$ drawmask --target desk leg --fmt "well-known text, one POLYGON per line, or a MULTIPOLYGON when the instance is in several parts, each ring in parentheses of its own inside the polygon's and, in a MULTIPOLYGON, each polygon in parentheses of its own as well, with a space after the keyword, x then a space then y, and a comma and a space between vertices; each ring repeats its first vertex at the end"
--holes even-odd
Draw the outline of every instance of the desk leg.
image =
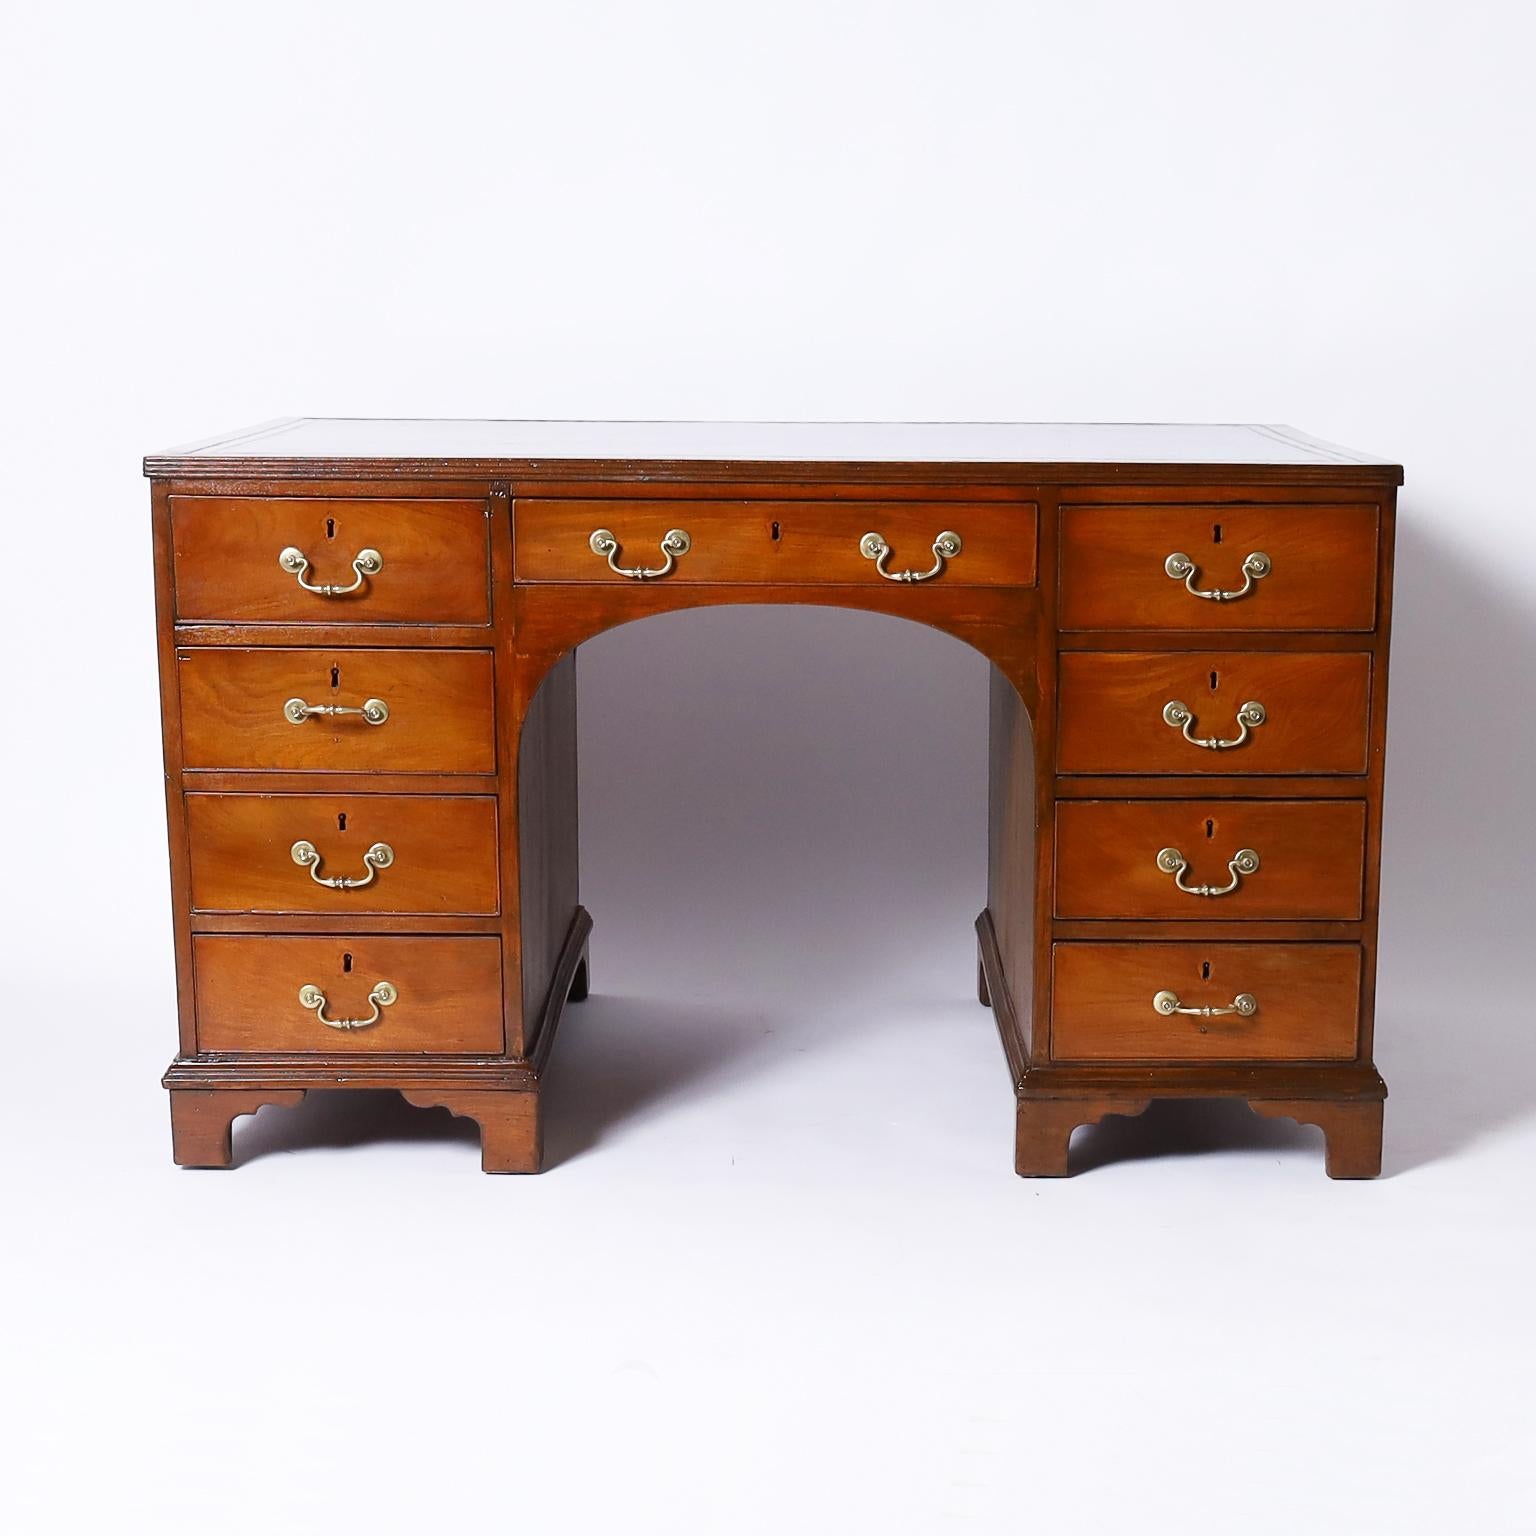
POLYGON ((570 1002, 580 1002, 588 999, 590 988, 590 964, 589 945, 584 943, 579 961, 565 999, 570 1002))
POLYGON ((414 1088, 401 1090, 404 1099, 419 1107, 446 1107, 453 1115, 477 1121, 481 1131, 483 1172, 492 1173, 540 1173, 543 1157, 541 1097, 538 1089, 496 1090, 414 1088))
POLYGON ((1017 1105, 1016 1130, 1016 1172, 1023 1177, 1062 1177, 1068 1174, 1068 1151, 1072 1132, 1079 1125, 1096 1123, 1109 1114, 1133 1116, 1143 1113, 1151 1102, 1149 1098, 1021 1098, 1017 1105))
POLYGON ((1321 1128, 1325 1137, 1325 1172, 1332 1179, 1365 1179, 1378 1177, 1381 1170, 1384 1105, 1381 1101, 1275 1100, 1250 1099, 1250 1108, 1257 1113, 1269 1117, 1289 1118, 1321 1128))
POLYGON ((305 1089, 171 1089, 170 1094, 174 1162, 179 1166, 189 1168, 227 1168, 232 1160, 232 1123, 235 1118, 254 1113, 265 1104, 292 1106, 302 1102, 305 1089))

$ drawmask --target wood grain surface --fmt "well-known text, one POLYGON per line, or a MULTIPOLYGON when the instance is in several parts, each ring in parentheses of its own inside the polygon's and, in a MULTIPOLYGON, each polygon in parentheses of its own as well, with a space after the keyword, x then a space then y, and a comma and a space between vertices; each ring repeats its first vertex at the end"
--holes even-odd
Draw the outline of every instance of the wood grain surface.
POLYGON ((1367 804, 1363 801, 1259 801, 1214 798, 1202 800, 1059 801, 1056 808, 1055 912, 1058 918, 1229 921, 1253 919, 1358 920, 1361 914, 1367 804), (1248 849, 1259 855, 1259 870, 1239 878, 1236 891, 1217 897, 1193 896, 1179 889, 1173 876, 1158 866, 1157 856, 1164 848, 1174 848, 1187 860, 1184 885, 1225 887, 1234 879, 1228 863, 1239 850, 1248 849))
POLYGON ((242 648, 178 649, 176 663, 182 699, 182 741, 187 769, 270 771, 491 773, 496 766, 493 656, 489 651, 242 648), (388 719, 376 727, 357 717, 311 717, 296 726, 283 713, 288 699, 356 707, 375 697, 388 705, 388 719))
POLYGON ((490 612, 486 506, 483 501, 354 498, 171 496, 176 613, 179 620, 227 622, 487 624, 490 612), (383 569, 365 580, 358 591, 342 596, 309 593, 277 560, 287 546, 299 549, 311 563, 303 578, 312 585, 350 585, 357 576, 351 562, 366 547, 378 551, 383 569))
POLYGON ((1378 509, 1374 503, 1318 504, 1069 507, 1062 510, 1060 623, 1063 629, 1236 631, 1295 630, 1369 631, 1375 619, 1378 509), (1185 553, 1198 567, 1192 583, 1196 590, 1237 591, 1244 586, 1243 562, 1255 551, 1269 556, 1272 568, 1238 599, 1221 601, 1197 597, 1163 568, 1169 554, 1185 553))
POLYGON ((589 546, 590 534, 602 527, 612 532, 622 547, 615 560, 622 567, 661 567, 661 538, 675 526, 690 534, 691 548, 663 580, 670 582, 866 584, 885 580, 858 547, 866 532, 878 532, 890 547, 887 570, 928 572, 936 563, 933 545, 940 532, 956 532, 963 547, 932 580, 947 585, 1031 585, 1035 582, 1037 509, 1033 503, 764 501, 679 501, 574 499, 519 499, 516 504, 516 574, 518 581, 623 582, 589 546))
POLYGON ((198 1041, 201 1051, 225 1052, 493 1054, 503 1047, 500 940, 493 936, 416 937, 367 935, 327 937, 197 935, 193 941, 198 1013, 198 1041), (299 989, 311 983, 326 993, 328 1018, 367 1018, 370 990, 381 980, 394 984, 399 996, 371 1027, 348 1030, 330 1028, 299 1001, 299 989))
POLYGON ((1367 768, 1371 661, 1368 654, 1225 652, 1152 653, 1068 652, 1060 657, 1059 770, 1064 773, 1127 774, 1360 774, 1367 768), (1195 745, 1164 720, 1163 709, 1170 700, 1184 703, 1194 716, 1191 735, 1236 740, 1238 711, 1250 700, 1264 705, 1266 722, 1252 728, 1242 746, 1216 750, 1195 745))
POLYGON ((492 797, 409 796, 335 793, 324 795, 194 794, 187 795, 193 909, 199 912, 370 914, 495 914, 499 898, 496 801, 492 797), (362 854, 376 843, 388 845, 394 857, 361 888, 338 889, 317 883, 309 869, 294 862, 291 848, 302 839, 321 855, 320 876, 361 879, 369 875, 362 854))
POLYGON ((1115 943, 1058 943, 1054 949, 1055 996, 1052 1021, 1052 1057, 1060 1061, 1149 1061, 1351 1060, 1356 1054, 1362 960, 1359 947, 1347 944, 1115 943), (1182 1005, 1226 1007, 1241 992, 1255 996, 1259 1008, 1252 1018, 1165 1016, 1153 1009, 1153 996, 1166 989, 1176 993, 1182 1005))

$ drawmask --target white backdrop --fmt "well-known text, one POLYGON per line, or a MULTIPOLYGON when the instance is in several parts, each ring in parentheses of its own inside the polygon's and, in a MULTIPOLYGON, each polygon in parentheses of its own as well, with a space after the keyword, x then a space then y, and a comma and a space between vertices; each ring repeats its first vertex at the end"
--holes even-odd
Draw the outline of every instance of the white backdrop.
POLYGON ((1536 528, 1529 505, 1533 373, 1532 12, 1520 3, 605 4, 145 4, 7 6, 0 15, 6 469, 7 1101, 13 1429, 20 1528, 384 1530, 470 1520, 658 1531, 1099 1529, 1118 1516, 1194 1529, 1532 1527, 1531 1406, 1515 1367, 1531 1353, 1536 710, 1536 528), (873 618, 797 611, 696 613, 616 632, 583 651, 583 851, 598 996, 570 1021, 552 1082, 552 1173, 537 1181, 481 1180, 466 1127, 380 1101, 319 1101, 244 1123, 231 1176, 176 1174, 157 1079, 174 1043, 144 451, 283 414, 1280 421, 1403 461, 1377 1056, 1392 1088, 1382 1183, 1326 1184, 1315 1133, 1219 1110, 1167 1111, 1085 1135, 1084 1176, 1053 1186, 1013 1180, 1005 1068, 971 990, 970 921, 983 896, 985 666, 944 637, 873 618))

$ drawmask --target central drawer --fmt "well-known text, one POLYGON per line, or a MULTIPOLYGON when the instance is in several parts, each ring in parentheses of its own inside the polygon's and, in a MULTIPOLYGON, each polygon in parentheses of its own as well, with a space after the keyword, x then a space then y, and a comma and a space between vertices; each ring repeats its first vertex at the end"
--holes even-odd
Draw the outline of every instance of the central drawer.
POLYGON ((190 770, 384 772, 491 774, 496 769, 493 655, 490 651, 416 650, 186 648, 177 651, 184 762, 190 770))
POLYGON ((492 936, 418 937, 391 936, 295 937, 198 935, 193 940, 198 1048, 202 1052, 495 1054, 503 1049, 501 940, 492 936))
POLYGON ((933 502, 729 501, 583 499, 519 499, 514 506, 515 579, 525 582, 619 582, 626 571, 647 570, 647 579, 691 583, 763 583, 883 585, 882 569, 894 579, 906 572, 937 585, 1033 585, 1036 579, 1037 507, 1031 502, 933 502), (883 557, 866 553, 872 533, 887 550, 883 557), (943 534, 954 534, 957 544, 935 547, 943 534), (611 534, 612 548, 605 541, 593 535, 611 534))
POLYGON ((186 797, 193 911, 212 913, 277 913, 491 915, 498 911, 497 819, 495 798, 374 795, 265 795, 193 793, 186 797))
POLYGON ((1162 653, 1066 652, 1059 657, 1058 769, 1067 774, 1362 774, 1367 768, 1371 657, 1362 653, 1197 652, 1162 653))

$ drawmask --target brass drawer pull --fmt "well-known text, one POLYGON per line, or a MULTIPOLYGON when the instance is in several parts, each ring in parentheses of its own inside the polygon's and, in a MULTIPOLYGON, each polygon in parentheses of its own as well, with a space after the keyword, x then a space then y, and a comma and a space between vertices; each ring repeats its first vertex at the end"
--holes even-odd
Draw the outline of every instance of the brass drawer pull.
POLYGON ((317 986, 308 983, 300 988, 298 996, 303 1007, 314 1011, 318 1020, 327 1027, 339 1030, 353 1030, 371 1026, 379 1022, 382 1008, 390 1006, 397 1000, 398 992, 392 983, 382 980, 374 985, 367 998, 371 1008, 370 1016, 363 1018, 332 1019, 325 1016, 327 1001, 326 994, 317 986))
POLYGON ((891 552, 890 547, 881 534, 873 531, 867 533, 860 539, 859 550, 864 557, 874 561, 879 575, 891 581, 914 583, 931 580, 942 572, 948 560, 962 552, 962 541, 957 533, 945 530, 939 534, 931 547, 936 560, 932 568, 926 571, 906 570, 895 572, 886 569, 885 563, 891 552))
POLYGON ((1229 1006, 1186 1007, 1182 1005, 1179 996, 1171 990, 1162 990, 1155 994, 1151 1004, 1157 1013, 1164 1016, 1178 1014, 1206 1018, 1235 1015, 1245 1018, 1252 1017, 1258 1010, 1257 999, 1250 993, 1238 993, 1229 1006))
POLYGON ((320 872, 322 858, 315 846, 307 840, 299 840, 292 845, 291 856, 294 863, 309 870, 312 880, 319 885, 342 891, 358 889, 371 885, 379 870, 389 867, 394 861, 394 851, 388 843, 378 842, 370 846, 361 856, 368 873, 361 877, 323 876, 320 872))
POLYGON ((1260 869, 1260 860, 1256 851, 1246 848, 1238 850, 1227 863, 1231 879, 1225 886, 1187 885, 1184 878, 1190 866, 1180 850, 1167 846, 1156 854, 1157 868, 1173 876, 1178 890, 1196 897, 1220 897, 1234 893, 1239 889, 1243 876, 1255 874, 1260 869))
POLYGON ((1270 557, 1262 551, 1254 551, 1245 558, 1241 567, 1244 577, 1243 587, 1235 590, 1199 589, 1193 585, 1198 573, 1198 567, 1187 554, 1180 552, 1169 553, 1164 564, 1165 573, 1171 579, 1182 580, 1187 591, 1197 598, 1219 602, 1234 601, 1248 595, 1253 589, 1254 583, 1270 574, 1273 565, 1270 557))
POLYGON ((301 698, 294 697, 286 701, 283 707, 283 714, 291 724, 301 725, 310 717, 337 717, 358 716, 367 724, 376 726, 385 723, 389 717, 389 710, 385 701, 375 698, 367 699, 361 707, 310 704, 301 698))
POLYGON ((655 568, 636 567, 630 568, 621 567, 617 562, 621 548, 614 534, 606 528, 599 528, 590 535, 589 548, 600 557, 606 557, 609 568, 616 574, 625 578, 643 581, 667 576, 675 567, 677 557, 685 555, 691 550, 691 537, 685 530, 674 528, 665 533, 660 542, 660 548, 666 558, 662 566, 655 568))
POLYGON ((1165 704, 1161 715, 1168 726, 1181 730, 1185 739, 1195 746, 1213 750, 1225 750, 1239 747, 1248 740, 1250 729, 1264 724, 1267 717, 1263 705, 1255 701, 1245 702, 1236 713, 1240 733, 1234 738, 1207 737, 1202 739, 1191 734, 1196 718, 1186 704, 1176 699, 1165 704))
POLYGON ((285 571, 295 576, 299 586, 307 592, 326 597, 349 595, 362 589, 367 579, 379 573, 383 566, 382 555, 375 549, 365 548, 358 552, 351 563, 355 573, 355 580, 348 585, 324 584, 311 584, 304 579, 310 563, 307 556, 297 548, 290 546, 279 553, 279 565, 285 571))

